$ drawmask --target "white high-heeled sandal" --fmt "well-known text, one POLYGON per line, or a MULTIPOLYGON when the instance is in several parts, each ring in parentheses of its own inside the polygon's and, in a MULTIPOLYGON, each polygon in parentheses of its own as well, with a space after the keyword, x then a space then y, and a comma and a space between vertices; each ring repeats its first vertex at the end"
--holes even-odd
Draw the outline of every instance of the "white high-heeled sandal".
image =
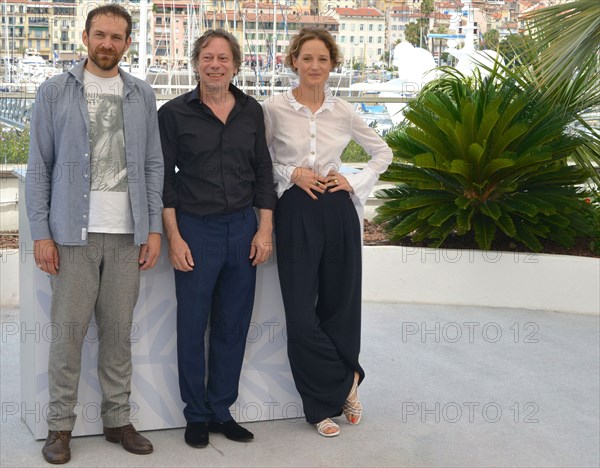
POLYGON ((361 419, 363 410, 362 405, 358 398, 358 377, 356 377, 354 381, 350 392, 343 406, 343 412, 347 420, 350 424, 355 425, 359 424, 361 419), (354 396, 352 399, 350 398, 353 394, 354 396), (358 419, 353 419, 356 417, 358 419))
POLYGON ((325 437, 334 437, 340 435, 340 429, 338 425, 333 421, 329 417, 320 422, 315 425, 319 434, 325 437), (325 432, 329 429, 335 429, 335 432, 325 432))

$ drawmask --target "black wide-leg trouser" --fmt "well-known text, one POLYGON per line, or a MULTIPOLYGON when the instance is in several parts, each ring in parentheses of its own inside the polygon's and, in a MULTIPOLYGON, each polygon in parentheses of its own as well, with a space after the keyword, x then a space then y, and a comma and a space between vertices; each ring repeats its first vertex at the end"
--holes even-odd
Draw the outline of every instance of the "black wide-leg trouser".
POLYGON ((296 387, 302 398, 306 420, 313 425, 326 418, 339 415, 352 386, 355 371, 359 372, 361 382, 365 374, 359 363, 361 320, 361 244, 360 225, 357 213, 348 193, 344 191, 322 194, 316 193, 318 200, 313 200, 300 188, 294 186, 283 194, 278 203, 275 216, 278 270, 286 317, 288 340, 288 355, 296 387))

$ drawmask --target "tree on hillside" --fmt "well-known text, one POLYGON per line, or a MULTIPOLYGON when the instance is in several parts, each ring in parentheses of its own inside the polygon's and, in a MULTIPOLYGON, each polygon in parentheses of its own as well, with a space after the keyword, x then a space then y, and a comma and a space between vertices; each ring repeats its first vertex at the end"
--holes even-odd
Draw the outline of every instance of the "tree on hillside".
POLYGON ((418 47, 420 42, 420 25, 417 23, 409 23, 406 27, 404 33, 406 41, 414 46, 418 47))
POLYGON ((529 63, 533 60, 532 49, 532 40, 529 36, 525 36, 521 34, 511 34, 501 41, 499 44, 498 50, 505 59, 510 62, 514 60, 513 65, 523 65, 529 63))
POLYGON ((419 31, 420 35, 419 42, 418 46, 423 48, 428 49, 427 35, 429 31, 429 20, 432 16, 435 8, 434 0, 422 0, 420 6, 420 13, 421 17, 418 21, 420 29, 419 31))
POLYGON ((496 50, 499 45, 500 39, 498 30, 492 29, 483 34, 483 48, 492 50, 496 50))

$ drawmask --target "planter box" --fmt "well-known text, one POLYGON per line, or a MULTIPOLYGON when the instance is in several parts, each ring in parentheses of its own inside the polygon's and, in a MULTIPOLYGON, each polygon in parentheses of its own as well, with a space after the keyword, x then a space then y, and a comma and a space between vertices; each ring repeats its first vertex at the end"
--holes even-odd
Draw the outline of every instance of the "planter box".
POLYGON ((364 248, 363 264, 363 300, 377 302, 423 303, 528 309, 600 315, 600 259, 559 255, 470 250, 458 250, 411 247, 378 246, 364 248))
MULTIPOLYGON (((15 278, 18 266, 20 309, 19 323, 3 323, 3 334, 21 336, 20 354, 21 362, 21 412, 24 421, 37 440, 45 438, 48 430, 45 418, 48 410, 47 370, 50 342, 65 333, 86 333, 82 355, 82 370, 79 384, 78 405, 74 408, 77 417, 73 435, 93 435, 102 433, 100 410, 101 392, 96 369, 98 350, 98 329, 93 320, 87 332, 82 326, 54 324, 50 319, 50 304, 51 294, 49 276, 37 268, 32 255, 33 245, 25 209, 24 194, 20 192, 20 249, 12 251, 6 262, 11 262, 15 278)), ((185 427, 178 382, 176 352, 176 302, 173 270, 168 259, 167 242, 163 241, 160 258, 155 268, 141 273, 139 298, 135 309, 131 332, 133 369, 131 398, 133 422, 139 431, 185 427)), ((242 422, 302 417, 302 404, 294 384, 287 356, 284 312, 275 260, 259 266, 253 315, 248 336, 238 398, 231 408, 232 416, 242 422)))

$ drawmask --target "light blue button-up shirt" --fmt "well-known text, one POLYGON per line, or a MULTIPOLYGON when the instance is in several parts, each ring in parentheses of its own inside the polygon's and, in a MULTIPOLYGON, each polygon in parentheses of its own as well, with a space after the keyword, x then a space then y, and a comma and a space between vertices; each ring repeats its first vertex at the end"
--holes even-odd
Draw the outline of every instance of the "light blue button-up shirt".
MULTIPOLYGON (((33 240, 52 239, 58 244, 69 245, 86 245, 89 217, 91 178, 90 157, 91 153, 89 113, 84 95, 83 75, 85 62, 81 62, 69 71, 44 82, 40 87, 33 107, 28 165, 25 183, 27 211, 33 240)), ((134 242, 139 245, 146 243, 149 232, 162 233, 162 195, 164 176, 163 159, 158 128, 156 102, 153 90, 147 83, 119 70, 124 85, 123 108, 125 143, 129 197, 134 221, 134 242)))

